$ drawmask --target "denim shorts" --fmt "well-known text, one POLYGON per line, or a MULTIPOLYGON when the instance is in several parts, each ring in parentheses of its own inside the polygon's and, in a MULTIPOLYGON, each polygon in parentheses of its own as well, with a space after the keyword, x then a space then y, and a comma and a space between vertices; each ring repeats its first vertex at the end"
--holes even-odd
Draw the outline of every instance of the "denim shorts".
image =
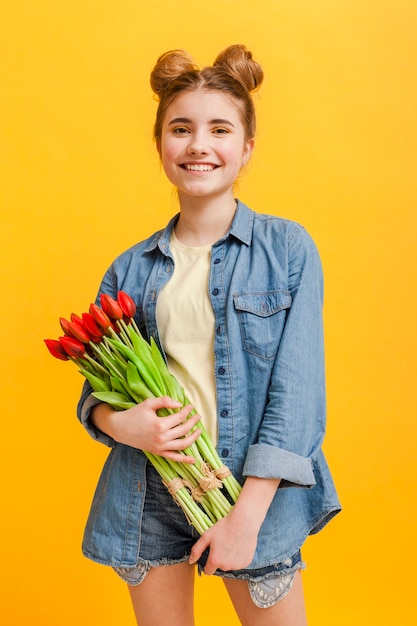
MULTIPOLYGON (((128 584, 134 586, 140 584, 152 567, 181 563, 188 560, 192 547, 200 535, 187 521, 184 514, 161 481, 160 476, 149 462, 146 471, 146 492, 142 522, 140 548, 136 567, 127 568, 113 567, 117 574, 128 584)), ((291 588, 296 571, 305 567, 299 552, 282 562, 262 568, 223 571, 216 570, 215 575, 223 578, 242 579, 247 581, 251 597, 254 603, 261 608, 272 606, 285 597, 291 588)), ((199 572, 201 575, 208 557, 208 551, 205 551, 197 563, 199 572)))

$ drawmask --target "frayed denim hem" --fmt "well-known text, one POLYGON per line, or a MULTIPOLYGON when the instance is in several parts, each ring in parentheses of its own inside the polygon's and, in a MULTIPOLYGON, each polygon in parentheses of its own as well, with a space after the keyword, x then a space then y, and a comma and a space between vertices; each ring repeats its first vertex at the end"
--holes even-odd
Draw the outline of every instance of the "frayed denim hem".
MULTIPOLYGON (((250 569, 232 570, 224 571, 219 569, 215 571, 214 575, 222 578, 226 578, 243 580, 257 582, 284 575, 289 575, 300 569, 305 569, 306 565, 302 560, 300 551, 297 551, 295 554, 280 562, 259 568, 250 569)), ((204 569, 208 554, 205 552, 198 563, 199 574, 204 573, 204 569)))
MULTIPOLYGON (((248 570, 226 571, 216 570, 215 575, 224 578, 243 580, 247 582, 250 595, 253 602, 257 607, 262 609, 271 607, 284 599, 291 589, 293 584, 296 571, 304 569, 307 565, 301 560, 301 556, 299 552, 295 556, 275 565, 252 571, 248 570)), ((131 586, 136 586, 142 583, 146 576, 153 567, 162 567, 188 561, 189 555, 185 555, 180 559, 163 559, 150 561, 142 560, 134 567, 112 567, 118 576, 126 583, 131 586)), ((203 567, 199 562, 198 567, 200 575, 203 567)))
POLYGON ((145 577, 153 567, 162 567, 181 563, 187 561, 190 555, 186 555, 180 559, 163 559, 152 561, 139 560, 139 561, 135 567, 117 567, 113 566, 112 568, 123 581, 132 586, 137 586, 143 581, 145 577))

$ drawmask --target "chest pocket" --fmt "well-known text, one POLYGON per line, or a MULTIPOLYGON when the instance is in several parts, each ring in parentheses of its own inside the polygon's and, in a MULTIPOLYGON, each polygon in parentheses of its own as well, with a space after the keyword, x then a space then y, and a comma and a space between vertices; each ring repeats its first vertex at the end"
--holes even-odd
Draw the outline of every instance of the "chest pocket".
POLYGON ((277 353, 287 313, 292 301, 290 293, 285 290, 277 290, 269 292, 234 293, 234 305, 238 316, 243 348, 247 351, 265 359, 273 359, 277 353))

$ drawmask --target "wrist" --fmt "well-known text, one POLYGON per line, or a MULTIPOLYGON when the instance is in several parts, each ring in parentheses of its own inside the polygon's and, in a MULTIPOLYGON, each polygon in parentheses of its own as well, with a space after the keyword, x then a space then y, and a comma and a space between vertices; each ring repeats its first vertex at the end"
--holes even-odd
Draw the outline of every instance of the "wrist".
POLYGON ((105 403, 102 403, 95 406, 91 411, 90 420, 94 426, 96 428, 115 440, 118 441, 118 425, 117 412, 109 405, 105 403))
POLYGON ((248 524, 259 530, 263 522, 280 483, 280 479, 269 479, 254 477, 248 477, 246 480, 238 499, 233 508, 236 514, 243 517, 248 524))

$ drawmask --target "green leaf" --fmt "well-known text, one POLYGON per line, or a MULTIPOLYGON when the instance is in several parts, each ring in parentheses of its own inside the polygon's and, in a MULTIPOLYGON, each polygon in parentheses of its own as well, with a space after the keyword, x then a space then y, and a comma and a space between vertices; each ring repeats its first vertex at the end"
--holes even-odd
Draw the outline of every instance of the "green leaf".
POLYGON ((133 351, 125 345, 115 340, 109 339, 109 341, 115 349, 119 351, 129 360, 134 363, 147 386, 155 397, 159 397, 165 393, 160 389, 163 388, 162 381, 160 387, 149 369, 149 363, 152 368, 156 369, 151 358, 149 353, 148 353, 146 361, 141 358, 133 351))
POLYGON ((135 403, 128 400, 126 396, 122 394, 117 392, 108 391, 106 392, 94 392, 92 395, 101 401, 110 404, 114 408, 128 409, 134 407, 135 403))
POLYGON ((154 396, 141 377, 135 364, 129 361, 127 365, 126 375, 127 377, 127 382, 129 389, 131 389, 135 396, 139 397, 141 401, 154 396))
POLYGON ((92 387, 95 392, 105 392, 109 391, 109 388, 105 381, 93 374, 82 368, 80 371, 90 383, 92 387))
POLYGON ((123 396, 126 392, 123 383, 121 379, 115 376, 111 376, 110 380, 111 382, 111 391, 117 392, 123 394, 123 396))

